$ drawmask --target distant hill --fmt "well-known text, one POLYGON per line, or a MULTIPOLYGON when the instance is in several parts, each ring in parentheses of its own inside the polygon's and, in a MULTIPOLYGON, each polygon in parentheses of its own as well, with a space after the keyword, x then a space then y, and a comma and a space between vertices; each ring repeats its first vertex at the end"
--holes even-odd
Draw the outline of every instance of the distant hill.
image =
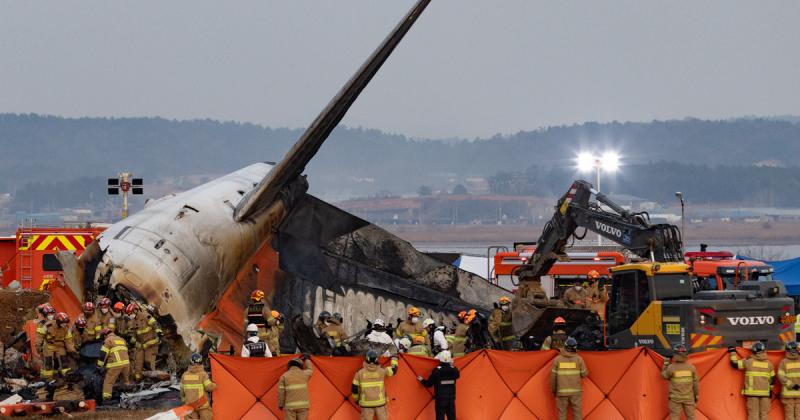
MULTIPOLYGON (((670 162, 706 166, 750 166, 766 161, 771 166, 796 166, 795 157, 800 156, 800 126, 785 118, 743 118, 734 120, 710 121, 691 119, 642 123, 590 123, 553 127, 484 139, 460 140, 437 140, 415 139, 368 129, 339 127, 308 168, 313 192, 324 197, 335 198, 370 195, 382 190, 398 194, 412 194, 423 184, 445 189, 468 176, 491 176, 500 171, 521 171, 533 165, 543 168, 569 168, 577 151, 616 149, 623 155, 627 165, 639 165, 651 162, 670 162)), ((87 118, 73 119, 36 115, 0 114, 0 191, 18 191, 33 182, 45 184, 67 183, 82 177, 103 178, 127 168, 150 182, 189 175, 219 175, 257 161, 279 160, 303 130, 263 127, 251 124, 207 120, 175 121, 158 118, 87 118)), ((96 193, 105 194, 101 184, 96 193)))

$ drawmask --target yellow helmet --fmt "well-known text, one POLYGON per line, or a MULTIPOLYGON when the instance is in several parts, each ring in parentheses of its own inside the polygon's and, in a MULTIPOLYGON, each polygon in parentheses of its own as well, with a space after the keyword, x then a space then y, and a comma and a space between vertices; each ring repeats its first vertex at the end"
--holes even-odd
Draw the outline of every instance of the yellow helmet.
POLYGON ((271 312, 271 316, 276 319, 278 319, 282 318, 282 316, 279 311, 273 310, 271 312))
POLYGON ((503 296, 499 298, 499 303, 500 305, 509 304, 511 303, 511 301, 508 297, 504 296, 503 296))
POLYGON ((477 311, 474 309, 470 309, 472 310, 468 311, 464 319, 464 321, 466 324, 470 324, 475 318, 477 315, 477 311))
POLYGON ((413 306, 409 308, 407 312, 409 316, 414 316, 418 317, 421 316, 421 312, 417 307, 413 307, 413 306))
POLYGON ((425 344, 425 337, 421 335, 420 335, 413 337, 413 344, 425 344))

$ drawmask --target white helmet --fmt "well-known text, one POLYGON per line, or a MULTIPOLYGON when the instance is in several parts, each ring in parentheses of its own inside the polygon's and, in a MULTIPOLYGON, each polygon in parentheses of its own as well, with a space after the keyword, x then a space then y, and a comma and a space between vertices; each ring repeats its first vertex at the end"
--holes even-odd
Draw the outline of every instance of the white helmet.
POLYGON ((246 330, 248 333, 253 332, 257 333, 258 332, 258 328, 256 324, 255 324, 252 323, 247 326, 246 330))
POLYGON ((451 363, 452 361, 452 356, 449 350, 443 350, 435 356, 435 359, 439 360, 440 362, 447 363, 451 363))
POLYGON ((428 326, 436 324, 435 323, 434 319, 428 318, 424 320, 422 326, 424 327, 422 328, 427 328, 428 326))
POLYGON ((411 342, 407 337, 403 337, 403 338, 399 340, 399 344, 403 349, 408 350, 411 346, 412 343, 411 342))
POLYGON ((379 326, 384 327, 385 325, 383 320, 379 318, 377 318, 373 323, 374 326, 379 326))

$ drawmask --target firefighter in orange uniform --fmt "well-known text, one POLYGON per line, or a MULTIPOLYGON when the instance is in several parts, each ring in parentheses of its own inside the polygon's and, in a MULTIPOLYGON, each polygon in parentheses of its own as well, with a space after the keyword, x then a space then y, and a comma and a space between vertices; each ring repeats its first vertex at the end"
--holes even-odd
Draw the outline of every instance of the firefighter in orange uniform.
POLYGON ((105 375, 103 383, 102 392, 103 400, 106 401, 112 397, 114 384, 120 379, 123 385, 128 385, 130 376, 130 363, 127 344, 124 339, 118 336, 108 328, 103 328, 100 333, 100 337, 104 340, 100 350, 101 355, 97 362, 98 367, 105 370, 105 375))
POLYGON ((778 369, 778 378, 782 385, 781 394, 781 398, 784 408, 784 418, 787 420, 800 420, 800 354, 798 351, 798 343, 794 341, 785 344, 785 357, 780 363, 778 369))
POLYGON ((265 295, 264 291, 256 289, 251 294, 250 299, 251 301, 245 309, 244 326, 245 331, 249 324, 255 324, 259 329, 259 336, 264 342, 269 342, 270 328, 274 326, 276 322, 271 312, 272 312, 265 300, 265 295))
POLYGON ((476 315, 476 311, 474 309, 469 311, 461 311, 458 315, 459 322, 452 334, 449 334, 445 337, 450 347, 451 351, 452 357, 459 357, 465 355, 468 335, 470 325, 469 325, 476 315))
POLYGON ((69 316, 65 313, 59 312, 56 316, 54 321, 49 321, 45 326, 45 333, 43 345, 43 354, 44 366, 41 374, 44 379, 53 379, 57 370, 62 376, 69 372, 69 363, 67 359, 67 354, 76 355, 72 334, 69 325, 69 316))
POLYGON ((363 368, 356 372, 352 384, 352 397, 354 401, 358 403, 361 408, 360 420, 373 420, 375 417, 378 420, 384 420, 388 419, 388 413, 386 407, 387 401, 385 391, 385 377, 392 376, 396 373, 398 366, 398 358, 392 357, 390 367, 385 368, 379 367, 379 356, 377 352, 373 350, 369 350, 366 355, 363 368))
POLYGON ((35 331, 34 347, 38 355, 38 360, 36 360, 36 364, 42 367, 43 363, 43 347, 46 330, 46 326, 48 322, 55 320, 56 311, 49 303, 45 303, 38 306, 37 309, 39 318, 37 322, 37 327, 35 331))
POLYGON ((741 392, 746 398, 746 403, 748 414, 748 420, 767 420, 769 411, 771 404, 771 391, 775 378, 775 374, 773 366, 769 360, 766 353, 766 346, 760 341, 754 343, 751 348, 753 355, 749 358, 742 360, 738 358, 734 347, 729 347, 728 351, 730 355, 730 363, 736 369, 745 371, 745 376, 744 387, 741 392))
POLYGON ((310 398, 308 390, 308 384, 313 372, 312 365, 309 354, 303 354, 303 361, 299 358, 293 358, 288 363, 288 370, 280 378, 278 384, 278 408, 284 411, 284 420, 304 420, 308 418, 310 403, 310 398), (304 364, 307 369, 302 369, 304 364))
POLYGON ((699 397, 699 380, 696 369, 688 360, 688 351, 685 344, 677 344, 673 349, 673 355, 671 359, 665 360, 661 373, 662 377, 670 381, 668 397, 668 405, 670 413, 670 420, 680 420, 682 411, 685 415, 687 420, 694 420, 695 416, 696 404, 699 397))
POLYGON ((146 311, 139 307, 138 303, 132 302, 126 307, 125 312, 129 318, 128 326, 132 337, 131 344, 135 345, 136 349, 134 357, 134 376, 135 380, 141 380, 145 363, 150 371, 156 370, 156 357, 158 352, 162 331, 155 318, 146 311))
POLYGON ((551 389, 555 396, 559 420, 567 420, 568 407, 572 407, 573 420, 582 420, 582 378, 587 377, 589 373, 584 361, 577 353, 577 342, 574 338, 569 337, 559 355, 553 360, 551 372, 551 389))
POLYGON ((212 420, 212 410, 206 393, 211 392, 217 387, 210 379, 203 367, 203 356, 195 352, 191 357, 191 364, 185 373, 181 376, 181 398, 184 403, 193 407, 194 411, 185 418, 189 419, 212 420))

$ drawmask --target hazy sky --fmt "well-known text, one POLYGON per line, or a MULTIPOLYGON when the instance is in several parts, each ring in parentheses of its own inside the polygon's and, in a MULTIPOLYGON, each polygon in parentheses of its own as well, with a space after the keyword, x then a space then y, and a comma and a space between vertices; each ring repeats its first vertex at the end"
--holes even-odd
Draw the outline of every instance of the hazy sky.
MULTIPOLYGON (((647 1, 435 0, 353 107, 343 123, 417 136, 474 137, 590 120, 642 120, 693 117, 712 118, 748 115, 800 114, 800 2, 735 0, 647 1)), ((161 116, 169 118, 212 118, 293 127, 306 126, 413 3, 409 0, 263 1, 0 1, 0 112, 32 112, 71 116, 161 116)))

